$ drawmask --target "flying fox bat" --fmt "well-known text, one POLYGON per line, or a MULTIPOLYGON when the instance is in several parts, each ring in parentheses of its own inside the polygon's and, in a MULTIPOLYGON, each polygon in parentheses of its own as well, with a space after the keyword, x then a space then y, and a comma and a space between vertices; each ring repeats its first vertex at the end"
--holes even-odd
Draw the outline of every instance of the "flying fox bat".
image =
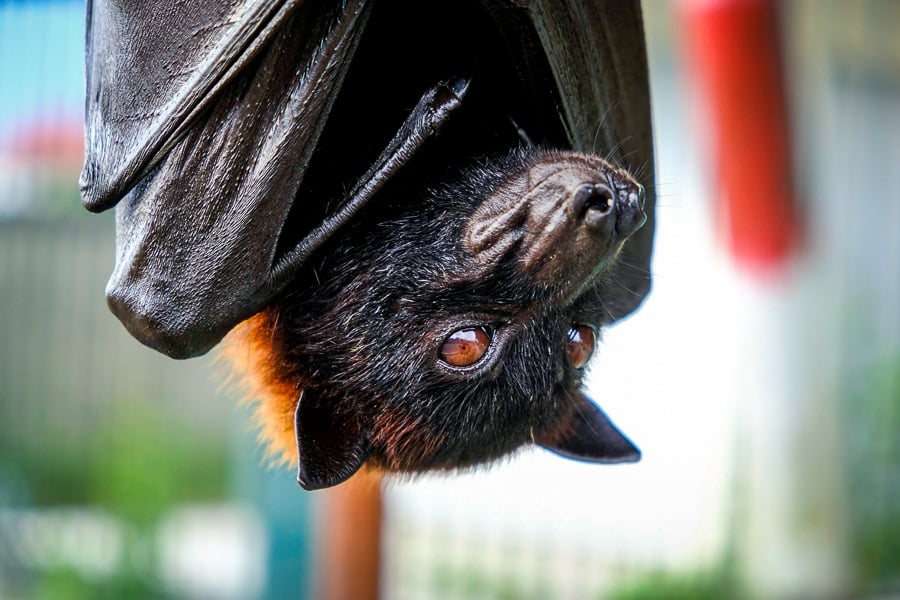
POLYGON ((586 460, 619 460, 636 455, 632 447, 577 389, 582 355, 587 356, 597 329, 632 312, 649 292, 654 203, 653 156, 644 37, 638 0, 460 0, 424 3, 395 0, 243 0, 172 3, 91 0, 87 7, 86 160, 80 183, 85 207, 96 212, 116 206, 116 264, 106 290, 110 307, 136 339, 172 357, 185 358, 206 353, 235 326, 253 316, 247 328, 267 332, 272 343, 261 351, 261 368, 280 356, 283 364, 263 374, 279 391, 268 410, 278 412, 276 447, 290 429, 304 487, 321 487, 342 481, 364 463, 405 471, 468 465, 498 456, 529 440, 586 460), (435 369, 466 373, 469 392, 455 388, 454 398, 481 398, 442 415, 458 422, 417 437, 414 427, 435 425, 421 415, 404 418, 401 407, 420 409, 433 401, 393 389, 396 401, 370 396, 361 380, 341 370, 311 372, 298 364, 311 356, 283 346, 302 330, 303 348, 355 347, 359 315, 374 328, 382 326, 372 308, 400 313, 421 326, 414 346, 436 360, 432 370, 416 370, 423 358, 405 354, 411 341, 370 331, 384 356, 404 357, 406 378, 389 384, 412 390, 435 369), (444 283, 458 292, 441 305, 426 297, 415 314, 416 294, 385 308, 363 293, 359 304, 336 304, 339 286, 354 290, 364 280, 392 286, 409 263, 422 271, 414 280, 428 289, 444 283), (527 313, 501 317, 485 308, 482 320, 454 321, 466 305, 454 268, 462 265, 497 285, 497 302, 508 308, 543 299, 517 329, 502 325, 527 313), (558 237, 527 250, 529 240, 540 238, 529 218, 550 227, 552 219, 606 222, 594 228, 602 251, 558 237), (519 386, 547 406, 497 408, 519 386), (544 337, 549 359, 516 350, 526 343, 516 331, 544 337), (457 246, 418 224, 425 215, 456 233, 457 246), (571 342, 558 346, 560 314, 570 317, 571 342), (498 376, 496 369, 505 360, 516 360, 514 379, 498 376), (531 371, 544 373, 541 386, 521 382, 531 371), (501 204, 526 197, 527 208, 503 210, 501 204), (485 416, 499 417, 492 431, 511 435, 487 436, 485 416), (375 270, 361 279, 346 278, 364 264, 375 270), (327 315, 326 322, 308 325, 306 315, 327 315), (533 211, 565 207, 553 217, 533 211), (453 332, 425 325, 459 324, 453 332), (556 313, 552 327, 537 314, 556 313), (282 402, 284 388, 294 389, 292 401, 282 402), (376 411, 365 419, 354 406, 376 411), (453 365, 481 353, 472 365, 453 365), (344 390, 340 402, 326 388, 344 390), (408 262, 412 240, 418 260, 408 262), (501 386, 486 393, 485 380, 501 386), (571 362, 559 363, 560 347, 571 362), (442 200, 457 208, 440 211, 442 200))

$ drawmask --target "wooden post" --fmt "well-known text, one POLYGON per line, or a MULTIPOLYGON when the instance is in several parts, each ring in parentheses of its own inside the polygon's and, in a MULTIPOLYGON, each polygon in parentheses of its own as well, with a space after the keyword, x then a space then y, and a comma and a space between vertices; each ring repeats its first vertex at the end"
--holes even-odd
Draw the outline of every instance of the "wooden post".
POLYGON ((357 475, 346 483, 323 492, 319 538, 318 583, 315 598, 319 600, 375 600, 379 597, 382 507, 380 478, 357 475))

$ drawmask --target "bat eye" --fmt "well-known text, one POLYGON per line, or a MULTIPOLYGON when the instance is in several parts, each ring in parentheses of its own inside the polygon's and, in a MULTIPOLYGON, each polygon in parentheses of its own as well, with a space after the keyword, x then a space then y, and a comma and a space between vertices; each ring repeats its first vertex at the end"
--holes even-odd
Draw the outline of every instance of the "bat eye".
POLYGON ((590 327, 586 325, 576 325, 571 328, 568 335, 568 350, 570 358, 574 367, 580 369, 588 362, 591 357, 595 347, 595 343, 596 339, 594 330, 590 327))
POLYGON ((483 357, 492 341, 488 330, 483 327, 471 327, 458 330, 451 334, 442 345, 440 351, 440 358, 449 365, 456 367, 467 367, 473 365, 483 357))

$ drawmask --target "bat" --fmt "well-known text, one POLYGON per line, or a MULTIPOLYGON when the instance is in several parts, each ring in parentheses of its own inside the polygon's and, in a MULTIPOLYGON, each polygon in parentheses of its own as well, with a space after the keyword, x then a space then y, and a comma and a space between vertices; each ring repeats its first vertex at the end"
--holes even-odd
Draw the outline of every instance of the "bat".
MULTIPOLYGON (((378 278, 392 283, 398 249, 416 227, 396 229, 382 246, 357 246, 353 232, 362 223, 403 224, 452 189, 471 191, 469 210, 483 210, 517 184, 524 191, 522 175, 570 161, 593 160, 612 196, 611 213, 618 215, 620 187, 627 188, 625 204, 635 206, 635 173, 647 195, 642 205, 647 224, 612 244, 595 270, 562 268, 552 253, 543 255, 545 277, 564 276, 572 294, 592 290, 603 317, 572 324, 585 351, 597 328, 629 315, 649 292, 654 214, 653 153, 643 29, 638 0, 492 0, 425 3, 369 1, 267 0, 129 3, 94 0, 87 3, 86 156, 80 183, 84 205, 93 212, 116 207, 116 263, 106 290, 109 307, 139 341, 170 356, 183 359, 205 353, 244 320, 274 340, 287 339, 272 315, 302 315, 285 307, 287 297, 312 315, 325 310, 318 292, 349 281, 321 261, 355 246, 359 264, 377 265, 378 278), (472 187, 486 177, 492 193, 472 187)), ((326 409, 325 396, 296 386, 311 379, 289 364, 281 377, 262 371, 280 387, 294 386, 289 422, 304 487, 324 487, 345 479, 365 462, 404 471, 472 464, 508 452, 530 418, 505 417, 500 429, 515 431, 498 449, 479 459, 470 444, 453 444, 418 464, 394 457, 353 416, 351 397, 378 411, 385 406, 349 390, 338 412, 326 409), (338 441, 332 434, 358 425, 356 433, 338 441)), ((579 447, 585 436, 561 433, 562 411, 546 418, 533 439, 566 454, 594 460, 596 448, 579 447)), ((487 335, 489 356, 505 356, 502 328, 488 318, 446 344, 478 349, 487 335)), ((613 440, 615 429, 590 402, 573 392, 576 378, 565 376, 570 404, 586 415, 574 432, 588 429, 613 440)), ((458 254, 434 254, 427 238, 416 238, 433 262, 415 264, 439 277, 447 264, 462 260, 458 254)), ((497 225, 484 231, 519 247, 505 227, 522 228, 511 214, 498 215, 497 225)), ((420 306, 426 315, 449 318, 456 308, 420 306)), ((398 357, 405 342, 391 337, 382 351, 398 357)), ((560 311, 576 299, 567 295, 545 303, 560 311)), ((409 383, 425 376, 408 361, 409 383)), ((467 418, 444 432, 462 434, 467 418)), ((271 346, 260 355, 276 357, 283 348, 271 346)), ((320 339, 347 344, 334 331, 320 339)), ((508 261, 486 261, 503 271, 508 261)))

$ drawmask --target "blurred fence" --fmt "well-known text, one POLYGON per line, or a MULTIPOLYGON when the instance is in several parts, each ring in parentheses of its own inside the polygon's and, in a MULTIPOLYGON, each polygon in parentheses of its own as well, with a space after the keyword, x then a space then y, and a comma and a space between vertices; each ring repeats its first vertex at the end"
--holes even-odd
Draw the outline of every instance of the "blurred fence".
MULTIPOLYGON (((106 307, 102 289, 112 266, 112 219, 87 217, 77 219, 0 222, 0 287, 3 291, 0 311, 0 385, 0 427, 3 449, 15 449, 18 456, 37 454, 58 457, 52 462, 63 463, 95 441, 90 438, 125 426, 125 420, 142 420, 154 415, 176 414, 179 426, 188 429, 199 445, 210 445, 223 451, 228 410, 223 410, 210 390, 217 386, 207 372, 192 365, 165 360, 137 344, 122 330, 106 307), (146 415, 123 416, 123 399, 128 412, 146 410, 146 415)), ((58 464, 59 476, 77 477, 72 464, 58 464)), ((57 477, 46 479, 71 494, 76 486, 63 486, 57 477)))

